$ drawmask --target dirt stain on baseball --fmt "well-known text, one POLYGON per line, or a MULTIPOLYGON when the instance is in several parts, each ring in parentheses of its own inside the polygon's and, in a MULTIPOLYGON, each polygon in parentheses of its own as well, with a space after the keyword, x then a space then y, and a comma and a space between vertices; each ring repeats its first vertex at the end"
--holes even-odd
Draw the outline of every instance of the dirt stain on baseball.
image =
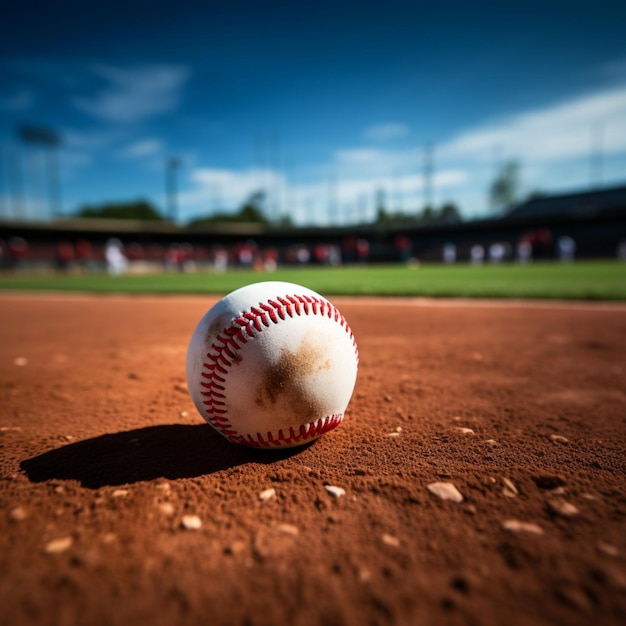
POLYGON ((295 353, 284 348, 277 363, 272 367, 267 368, 262 377, 256 393, 255 401, 258 406, 263 408, 276 405, 280 402, 286 404, 293 413, 308 420, 313 420, 319 417, 320 408, 318 402, 306 392, 306 386, 304 382, 307 378, 331 366, 331 362, 325 350, 321 347, 305 340, 295 353))

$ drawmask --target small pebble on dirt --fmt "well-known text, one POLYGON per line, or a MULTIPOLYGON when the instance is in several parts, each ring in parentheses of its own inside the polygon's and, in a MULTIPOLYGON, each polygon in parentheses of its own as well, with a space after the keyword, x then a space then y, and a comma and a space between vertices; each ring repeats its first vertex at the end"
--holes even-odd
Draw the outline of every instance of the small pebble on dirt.
POLYGON ((573 504, 561 498, 550 498, 547 502, 548 509, 554 514, 559 515, 563 517, 571 517, 575 516, 579 514, 579 509, 573 504))
POLYGON ((26 509, 22 506, 17 506, 11 510, 9 516, 12 521, 20 521, 24 520, 27 516, 26 509))
POLYGON ((125 489, 117 489, 112 492, 112 497, 116 498, 125 497, 129 494, 129 491, 125 489))
POLYGON ((561 443, 565 444, 569 443, 569 439, 561 435, 555 434, 551 434, 550 437, 551 440, 556 443, 561 443))
POLYGON ((463 496, 453 484, 448 482, 435 482, 428 485, 427 488, 430 492, 442 499, 458 503, 462 502, 464 500, 463 496))
POLYGON ((156 485, 156 488, 166 493, 171 491, 171 487, 169 482, 161 482, 156 485))
POLYGON ((504 485, 502 492, 504 496, 512 498, 516 497, 520 494, 518 490, 512 481, 505 477, 502 478, 504 485))
POLYGON ((473 429, 466 427, 459 427, 454 427, 456 431, 462 434, 475 434, 475 432, 473 429))
POLYGON ((364 584, 370 582, 371 578, 371 572, 368 568, 364 567, 360 567, 358 570, 358 578, 359 582, 364 584))
POLYGON ((400 547, 400 540, 396 537, 392 535, 385 533, 381 536, 381 538, 382 542, 386 545, 396 548, 400 547))
POLYGON ((618 548, 610 544, 603 542, 598 542, 597 547, 598 551, 608 556, 616 558, 620 555, 618 548))
POLYGON ((24 357, 18 357, 14 359, 14 365, 18 366, 20 367, 25 366, 28 364, 28 360, 24 357))
POLYGON ((299 532, 297 527, 290 524, 281 524, 271 528, 259 528, 256 533, 253 540, 253 552, 256 557, 263 560, 269 558, 280 557, 290 550, 294 545, 299 532))
POLYGON ((172 503, 168 502, 164 502, 159 505, 159 509, 161 513, 165 515, 170 516, 174 514, 174 507, 172 503))
POLYGON ((266 501, 274 497, 275 497, 276 493, 274 488, 268 488, 260 493, 259 495, 259 499, 263 501, 266 501))
POLYGON ((325 490, 332 496, 336 498, 338 498, 344 496, 346 492, 342 487, 334 486, 330 485, 326 485, 325 490))
POLYGON ((73 543, 73 540, 71 536, 65 537, 49 541, 45 546, 44 551, 48 554, 56 554, 61 553, 70 548, 73 543))
POLYGON ((196 530, 201 528, 202 524, 201 519, 196 515, 185 515, 182 519, 181 524, 184 529, 191 530, 196 530))
POLYGON ((520 532, 532 534, 541 535, 544 533, 543 529, 535 523, 521 521, 519 520, 512 519, 504 521, 502 525, 504 529, 514 532, 520 532))
POLYGON ((278 524, 275 528, 277 532, 293 536, 297 536, 299 533, 299 529, 294 525, 286 523, 281 523, 283 524, 278 524))
POLYGON ((242 553, 246 550, 246 543, 241 540, 235 540, 224 548, 224 553, 228 555, 235 556, 242 553))

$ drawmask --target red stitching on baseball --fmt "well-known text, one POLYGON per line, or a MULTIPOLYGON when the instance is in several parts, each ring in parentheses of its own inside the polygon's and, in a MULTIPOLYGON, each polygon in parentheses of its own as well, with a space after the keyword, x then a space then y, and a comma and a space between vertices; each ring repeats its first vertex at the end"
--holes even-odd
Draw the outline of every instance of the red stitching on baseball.
POLYGON ((303 295, 289 295, 270 300, 250 309, 234 320, 215 340, 210 348, 217 354, 207 353, 203 366, 207 371, 201 372, 201 377, 209 382, 200 381, 200 385, 208 391, 200 393, 206 399, 201 403, 206 407, 205 412, 207 421, 231 441, 258 448, 275 448, 303 441, 323 434, 337 427, 343 419, 344 414, 333 414, 300 426, 297 432, 291 426, 286 434, 282 428, 276 433, 239 434, 226 416, 224 390, 225 378, 218 374, 227 375, 236 357, 235 352, 244 344, 258 332, 269 326, 294 315, 301 315, 301 308, 307 314, 326 316, 338 322, 347 333, 353 344, 357 365, 359 361, 358 348, 352 331, 344 317, 332 303, 313 296, 303 295))

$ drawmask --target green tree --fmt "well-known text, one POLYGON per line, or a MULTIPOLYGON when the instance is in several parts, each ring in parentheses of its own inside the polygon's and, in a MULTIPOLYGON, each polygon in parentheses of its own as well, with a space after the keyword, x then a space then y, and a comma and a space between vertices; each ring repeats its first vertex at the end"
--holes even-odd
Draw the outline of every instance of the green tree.
POLYGON ((449 202, 442 206, 439 212, 439 216, 441 220, 446 223, 457 223, 461 221, 460 213, 458 207, 453 203, 449 202))
POLYGON ((267 220, 264 214, 263 209, 266 199, 266 195, 264 191, 256 191, 249 196, 237 215, 236 221, 262 223, 267 223, 267 220))
POLYGON ((433 208, 429 205, 424 208, 422 212, 420 217, 420 221, 425 222, 425 223, 433 221, 435 217, 435 212, 433 208))
POLYGON ((78 210, 77 216, 83 218, 125 219, 155 221, 163 221, 163 217, 159 213, 151 204, 142 200, 133 202, 107 203, 97 206, 85 206, 78 210))
POLYGON ((268 220, 264 215, 262 207, 265 200, 265 191, 258 191, 251 194, 241 207, 237 213, 227 213, 221 212, 195 219, 188 225, 193 226, 214 223, 256 223, 269 224, 268 220))

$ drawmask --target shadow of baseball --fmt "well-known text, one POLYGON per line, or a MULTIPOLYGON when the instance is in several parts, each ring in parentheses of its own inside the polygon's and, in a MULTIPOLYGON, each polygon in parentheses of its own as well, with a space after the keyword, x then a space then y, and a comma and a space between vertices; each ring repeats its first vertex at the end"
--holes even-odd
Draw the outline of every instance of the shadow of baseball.
POLYGON ((190 425, 172 424, 153 426, 100 436, 60 447, 20 462, 20 467, 32 482, 41 482, 54 479, 77 480, 85 487, 94 489, 162 478, 174 479, 195 477, 253 462, 267 464, 290 457, 307 446, 280 450, 258 450, 230 443, 206 424, 190 425))

